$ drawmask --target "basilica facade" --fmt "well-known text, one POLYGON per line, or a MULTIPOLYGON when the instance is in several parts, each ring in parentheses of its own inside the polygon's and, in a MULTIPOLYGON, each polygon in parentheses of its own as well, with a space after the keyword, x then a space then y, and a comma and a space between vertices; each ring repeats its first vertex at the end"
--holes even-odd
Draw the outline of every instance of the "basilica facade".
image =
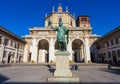
POLYGON ((53 27, 55 27, 59 26, 59 22, 62 21, 64 26, 70 30, 69 33, 70 35, 69 42, 67 45, 66 49, 70 52, 69 59, 72 62, 82 62, 86 63, 91 62, 91 50, 90 50, 94 41, 96 41, 99 36, 92 34, 92 30, 89 19, 89 16, 78 16, 77 20, 75 17, 76 16, 71 15, 67 7, 65 13, 62 9, 62 6, 58 6, 58 10, 56 11, 55 11, 53 6, 52 11, 49 15, 46 15, 45 18, 45 27, 34 27, 29 29, 30 33, 29 35, 25 35, 24 38, 26 42, 26 44, 24 48, 24 52, 23 61, 25 63, 32 63, 30 62, 39 63, 54 63, 56 62, 56 58, 55 53, 58 49, 56 38, 57 38, 57 32, 50 28, 50 22, 52 22, 53 27))

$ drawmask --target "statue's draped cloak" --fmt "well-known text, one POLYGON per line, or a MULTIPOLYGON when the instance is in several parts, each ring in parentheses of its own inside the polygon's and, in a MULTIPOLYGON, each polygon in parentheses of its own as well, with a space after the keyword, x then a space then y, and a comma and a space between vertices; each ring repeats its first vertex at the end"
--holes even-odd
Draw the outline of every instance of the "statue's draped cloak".
MULTIPOLYGON (((66 43, 65 38, 66 33, 67 35, 67 39, 68 37, 68 32, 66 28, 64 27, 60 27, 55 29, 58 31, 57 34, 57 41, 60 42, 66 43)), ((68 42, 68 39, 67 40, 68 42)))

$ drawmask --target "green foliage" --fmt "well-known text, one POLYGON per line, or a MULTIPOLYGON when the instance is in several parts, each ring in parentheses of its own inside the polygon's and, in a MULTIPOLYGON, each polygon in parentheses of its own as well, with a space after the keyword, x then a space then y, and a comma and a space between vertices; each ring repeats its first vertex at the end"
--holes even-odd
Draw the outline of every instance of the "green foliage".
POLYGON ((36 62, 33 60, 30 62, 33 64, 36 62))
POLYGON ((92 64, 92 61, 90 60, 87 61, 89 62, 87 63, 92 64))
POLYGON ((69 60, 69 63, 73 63, 73 60, 69 60))
POLYGON ((53 60, 50 60, 50 63, 53 63, 53 60))

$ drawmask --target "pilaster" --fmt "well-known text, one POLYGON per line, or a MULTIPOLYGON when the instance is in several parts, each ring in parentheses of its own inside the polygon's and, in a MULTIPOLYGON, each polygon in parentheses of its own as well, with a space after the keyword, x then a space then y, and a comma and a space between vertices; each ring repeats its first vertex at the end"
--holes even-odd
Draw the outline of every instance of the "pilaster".
POLYGON ((5 50, 4 47, 5 49, 4 42, 4 37, 2 37, 2 40, 0 50, 0 62, 1 64, 3 60, 4 50, 5 50))
POLYGON ((5 45, 1 44, 0 51, 0 63, 2 63, 4 52, 4 46, 5 45))
POLYGON ((29 62, 27 61, 28 57, 28 47, 26 43, 24 50, 23 62, 25 63, 29 62))
POLYGON ((73 60, 72 57, 72 43, 71 43, 69 38, 69 42, 67 46, 67 51, 69 51, 70 52, 69 59, 70 60, 72 61, 73 60))
POLYGON ((49 47, 49 62, 52 61, 54 62, 55 61, 54 57, 55 59, 55 52, 54 54, 55 50, 53 38, 50 38, 49 47))
POLYGON ((83 61, 84 57, 83 59, 84 55, 84 51, 83 48, 84 46, 82 44, 81 49, 81 61, 83 61))
POLYGON ((36 39, 37 38, 33 38, 32 43, 33 47, 32 45, 32 50, 31 61, 34 61, 32 62, 37 63, 38 62, 37 58, 38 59, 37 55, 38 57, 37 53, 38 55, 38 47, 36 39))
POLYGON ((88 63, 88 61, 91 61, 90 53, 90 49, 88 37, 85 37, 85 43, 84 47, 85 53, 84 51, 85 55, 85 63, 88 63))
POLYGON ((15 55, 14 59, 14 63, 18 62, 17 61, 17 55, 18 51, 16 47, 15 52, 15 53, 14 57, 15 55))
POLYGON ((9 52, 7 50, 5 57, 3 58, 4 62, 4 63, 8 63, 8 58, 9 52))

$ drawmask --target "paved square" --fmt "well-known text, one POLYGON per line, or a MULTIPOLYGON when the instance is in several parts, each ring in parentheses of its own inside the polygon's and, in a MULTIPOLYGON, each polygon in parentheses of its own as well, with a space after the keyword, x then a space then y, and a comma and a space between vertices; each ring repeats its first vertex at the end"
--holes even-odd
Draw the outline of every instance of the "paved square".
MULTIPOLYGON (((37 84, 47 83, 46 80, 46 78, 51 77, 53 73, 52 70, 51 70, 46 66, 11 66, 9 67, 1 67, 0 70, 0 84, 28 84, 28 83, 32 84, 36 83, 37 84)), ((79 78, 80 76, 81 83, 84 84, 88 83, 93 84, 99 83, 103 84, 104 83, 108 84, 112 83, 115 84, 120 83, 120 67, 113 67, 113 69, 108 71, 107 66, 93 66, 89 65, 87 66, 81 65, 83 66, 79 66, 78 70, 72 70, 73 74, 78 76, 79 78)))

